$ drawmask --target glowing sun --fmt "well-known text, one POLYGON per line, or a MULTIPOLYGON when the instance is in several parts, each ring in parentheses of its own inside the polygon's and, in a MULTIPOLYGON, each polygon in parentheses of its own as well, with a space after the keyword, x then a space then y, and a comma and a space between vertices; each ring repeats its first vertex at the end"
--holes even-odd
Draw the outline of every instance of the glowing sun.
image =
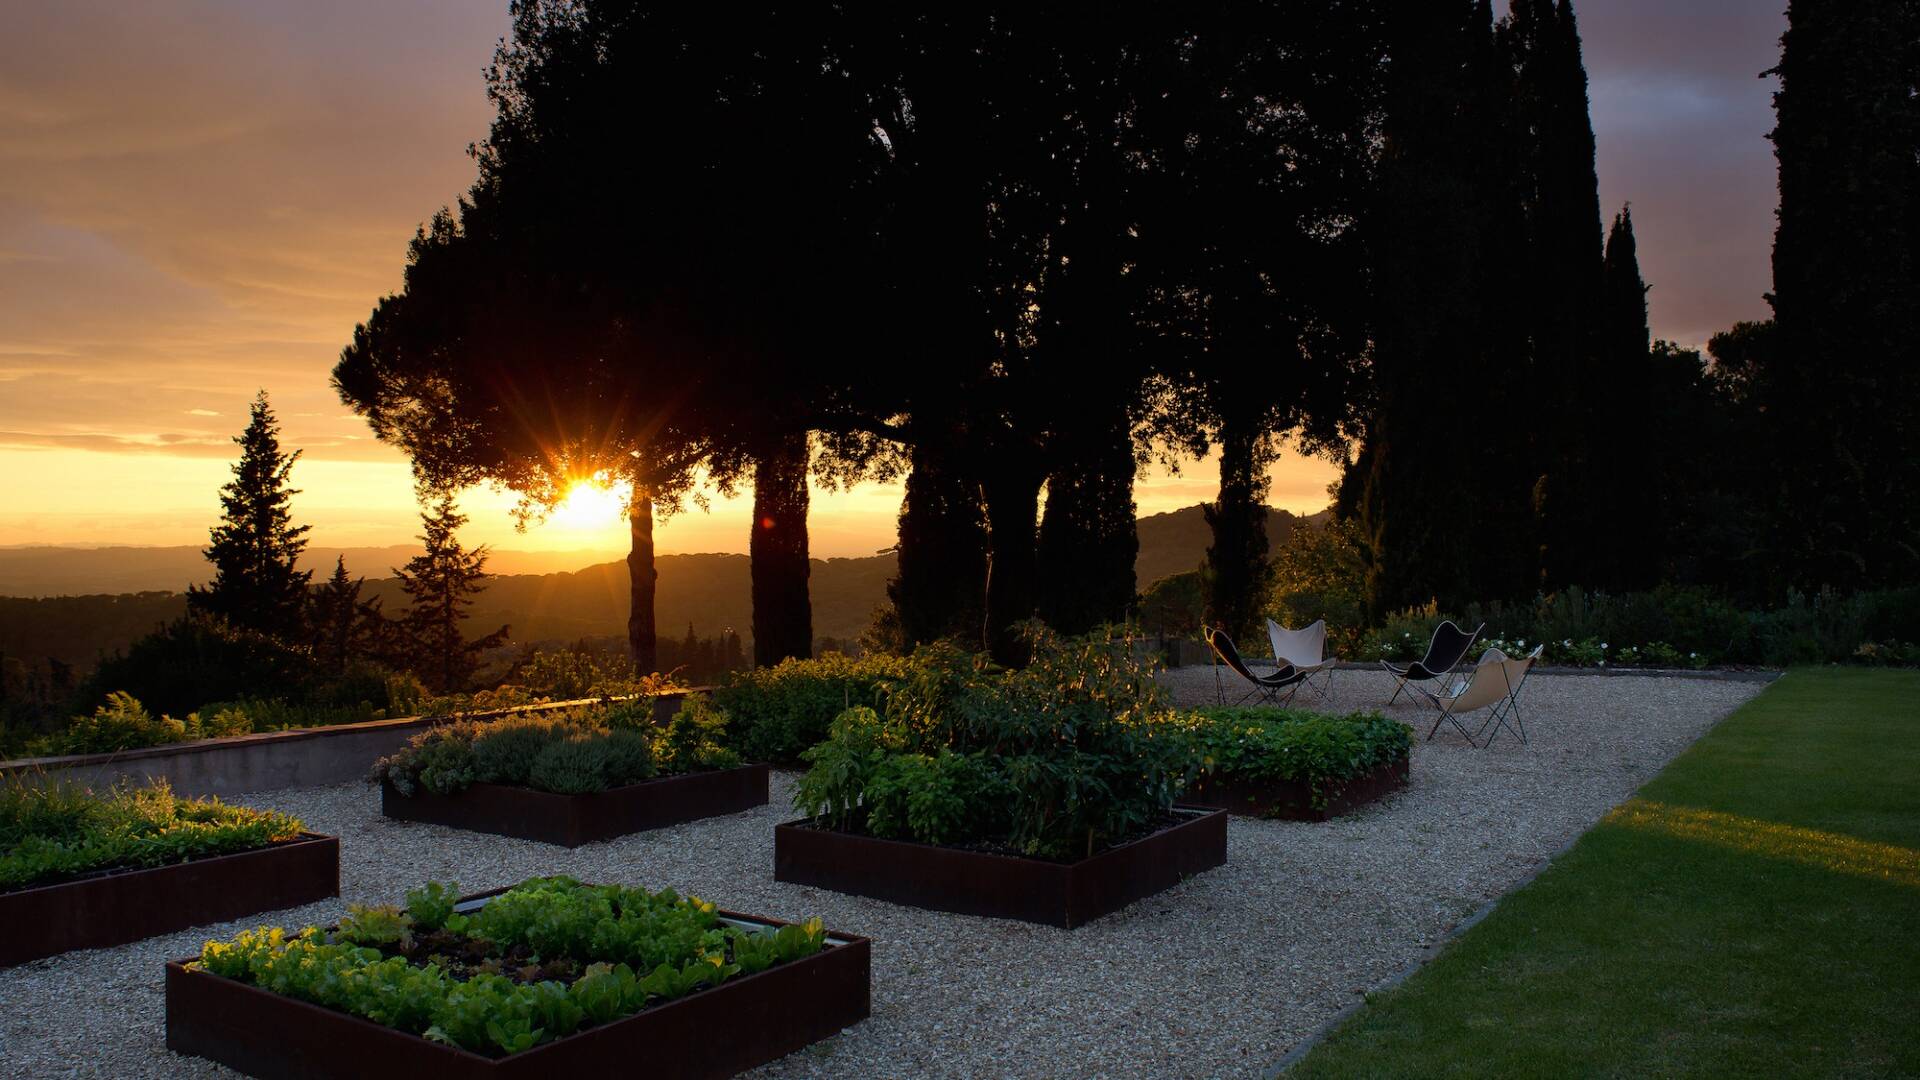
POLYGON ((565 496, 548 517, 548 524, 569 529, 595 530, 603 528, 625 515, 628 501, 625 485, 610 485, 591 480, 573 482, 565 496))

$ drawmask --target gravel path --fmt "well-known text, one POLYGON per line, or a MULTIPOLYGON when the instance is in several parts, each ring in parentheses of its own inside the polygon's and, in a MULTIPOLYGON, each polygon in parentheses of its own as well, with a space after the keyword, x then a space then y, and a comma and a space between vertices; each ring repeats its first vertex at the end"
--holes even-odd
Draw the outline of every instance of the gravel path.
MULTIPOLYGON (((342 836, 343 901, 389 902, 425 879, 455 880, 471 892, 546 872, 679 889, 739 910, 793 918, 821 915, 831 927, 874 938, 873 1017, 842 1035, 759 1070, 758 1077, 1255 1076, 1362 993, 1385 982, 1480 904, 1508 890, 1629 794, 1717 720, 1762 689, 1757 684, 1632 677, 1540 677, 1528 683, 1523 701, 1533 745, 1470 749, 1456 735, 1416 744, 1410 789, 1352 816, 1322 824, 1231 820, 1227 865, 1074 931, 924 911, 772 881, 772 824, 789 818, 793 776, 776 773, 769 807, 574 850, 383 819, 375 790, 358 785, 283 790, 235 800, 297 813, 313 829, 342 836)), ((162 1047, 161 963, 266 919, 253 918, 109 949, 68 954, 0 972, 0 1074, 27 1076, 231 1076, 209 1062, 172 1055, 162 1047)), ((1390 689, 1380 673, 1342 671, 1329 708, 1375 707, 1390 689)), ((1212 672, 1190 667, 1164 676, 1184 704, 1213 700, 1212 672)), ((277 914, 270 922, 292 926, 332 921, 344 908, 331 901, 277 914)), ((1427 728, 1404 703, 1391 714, 1427 728)))

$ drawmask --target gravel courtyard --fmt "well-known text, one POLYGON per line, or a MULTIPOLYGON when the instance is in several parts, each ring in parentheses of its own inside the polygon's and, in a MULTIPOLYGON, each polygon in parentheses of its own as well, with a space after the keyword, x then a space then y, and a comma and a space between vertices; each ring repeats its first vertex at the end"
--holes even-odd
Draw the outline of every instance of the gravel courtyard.
MULTIPOLYGON (((1321 824, 1231 820, 1227 865, 1074 931, 919 910, 772 881, 772 825, 791 818, 792 775, 775 773, 770 806, 574 850, 383 819, 376 790, 355 784, 260 793, 234 801, 297 813, 314 830, 342 837, 343 901, 388 902, 430 877, 478 891, 546 873, 679 889, 739 910, 792 918, 821 915, 829 927, 873 937, 873 1017, 852 1030, 751 1074, 759 1077, 1256 1076, 1363 992, 1391 978, 1478 906, 1511 888, 1761 686, 1755 681, 1536 675, 1522 699, 1532 746, 1506 739, 1481 750, 1446 732, 1426 744, 1427 719, 1404 702, 1389 713, 1417 726, 1410 788, 1355 815, 1321 824)), ((0 972, 0 1074, 135 1077, 234 1075, 206 1061, 173 1056, 162 1047, 161 963, 251 925, 327 923, 345 910, 338 901, 101 950, 73 953, 0 972)), ((1391 688, 1381 672, 1338 671, 1334 700, 1300 704, 1337 709, 1378 707, 1391 688)), ((1213 672, 1189 667, 1163 677, 1184 705, 1213 701, 1213 672)))

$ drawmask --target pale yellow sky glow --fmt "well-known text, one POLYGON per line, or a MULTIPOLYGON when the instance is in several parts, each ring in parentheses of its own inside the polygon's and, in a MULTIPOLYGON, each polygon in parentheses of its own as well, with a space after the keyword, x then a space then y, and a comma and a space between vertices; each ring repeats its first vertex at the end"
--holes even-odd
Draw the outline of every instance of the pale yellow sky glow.
MULTIPOLYGON (((405 543, 417 526, 405 462, 336 401, 326 377, 356 322, 399 283, 407 242, 417 225, 464 190, 474 172, 465 147, 484 135, 490 114, 481 73, 507 23, 505 0, 172 0, 165 4, 67 0, 8 6, 0 42, 0 507, 0 544, 201 544, 217 511, 217 491, 254 390, 270 391, 289 446, 304 447, 296 512, 323 547, 405 543)), ((1594 5, 1587 26, 1605 202, 1634 199, 1658 334, 1688 341, 1762 311, 1768 189, 1728 199, 1732 181, 1688 174, 1692 159, 1660 148, 1698 141, 1682 123, 1632 126, 1611 116, 1692 116, 1640 101, 1661 87, 1608 66, 1604 55, 1634 55, 1607 5, 1594 5), (1760 225, 1711 230, 1745 245, 1730 253, 1679 228, 1717 206, 1734 206, 1760 225), (1750 302, 1697 294, 1693 282, 1721 283, 1750 302)), ((812 537, 816 555, 861 555, 891 544, 900 489, 872 485, 815 496, 812 537)), ((518 549, 624 548, 624 523, 582 515, 517 534, 507 513, 512 496, 479 491, 466 498, 470 540, 518 549)), ((716 500, 711 514, 693 510, 658 531, 662 552, 745 550, 749 517, 741 503, 716 500)), ((1304 513, 1324 507, 1333 466, 1288 455, 1276 468, 1272 504, 1304 513)), ((1142 514, 1175 509, 1213 496, 1214 470, 1200 463, 1176 476, 1145 472, 1137 496, 1142 514)), ((1744 46, 1734 53, 1739 103, 1763 126, 1767 101, 1744 46)), ((1771 184, 1758 135, 1757 163, 1717 148, 1698 157, 1771 184)), ((1703 101, 1701 85, 1686 84, 1686 101, 1703 101)))

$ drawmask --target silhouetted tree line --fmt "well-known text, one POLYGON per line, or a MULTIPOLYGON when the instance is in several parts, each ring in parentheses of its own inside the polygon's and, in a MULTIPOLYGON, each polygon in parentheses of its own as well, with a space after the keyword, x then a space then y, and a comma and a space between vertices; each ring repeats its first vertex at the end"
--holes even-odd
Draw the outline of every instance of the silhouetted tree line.
POLYGON ((409 602, 406 610, 389 615, 378 597, 362 596, 364 580, 350 576, 342 557, 327 580, 315 586, 310 572, 297 569, 309 527, 292 523, 290 473, 300 454, 280 447, 277 422, 264 391, 254 399, 231 480, 221 489, 223 513, 205 552, 215 572, 209 585, 188 589, 185 615, 165 623, 118 655, 106 657, 76 686, 66 665, 56 666, 44 693, 29 679, 25 695, 40 703, 34 726, 45 728, 75 711, 88 711, 109 691, 128 690, 153 710, 183 715, 211 702, 264 698, 330 705, 390 707, 388 674, 409 673, 434 692, 457 693, 469 689, 482 653, 504 642, 507 628, 469 638, 462 627, 475 594, 484 587, 485 548, 467 550, 455 535, 464 519, 442 493, 423 512, 423 553, 394 571, 409 602))
POLYGON ((1133 475, 1143 460, 1216 450, 1221 462, 1204 579, 1209 617, 1240 631, 1253 626, 1268 575, 1263 495, 1281 443, 1350 460, 1336 505, 1362 538, 1369 610, 1517 597, 1574 584, 1621 591, 1677 580, 1764 598, 1795 584, 1861 586, 1914 578, 1913 349, 1914 5, 1887 0, 1830 10, 1796 2, 1782 63, 1777 327, 1739 326, 1713 341, 1713 362, 1651 338, 1629 211, 1603 236, 1578 29, 1568 0, 1515 0, 1498 20, 1488 0, 1193 6, 966 5, 952 9, 804 7, 742 17, 627 0, 533 0, 519 4, 487 78, 496 113, 471 189, 415 236, 402 292, 382 300, 334 370, 340 395, 438 491, 486 479, 514 489, 535 518, 583 479, 631 485, 631 653, 654 669, 652 523, 699 499, 700 483, 753 486, 754 662, 810 653, 806 525, 808 485, 906 475, 891 623, 902 645, 954 635, 1018 662, 1014 625, 1036 614, 1069 633, 1124 616, 1136 600, 1133 475))

